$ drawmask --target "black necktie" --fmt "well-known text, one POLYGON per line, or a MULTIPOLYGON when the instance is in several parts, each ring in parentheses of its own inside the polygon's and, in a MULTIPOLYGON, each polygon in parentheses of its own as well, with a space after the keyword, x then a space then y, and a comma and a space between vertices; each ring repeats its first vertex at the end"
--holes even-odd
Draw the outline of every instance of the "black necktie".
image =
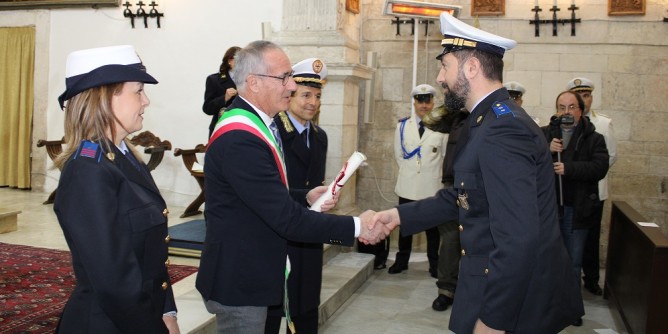
POLYGON ((300 135, 304 143, 307 148, 309 147, 308 142, 308 129, 304 129, 300 135))
POLYGON ((424 125, 422 121, 420 121, 419 124, 419 128, 418 130, 420 138, 423 136, 425 130, 424 125))

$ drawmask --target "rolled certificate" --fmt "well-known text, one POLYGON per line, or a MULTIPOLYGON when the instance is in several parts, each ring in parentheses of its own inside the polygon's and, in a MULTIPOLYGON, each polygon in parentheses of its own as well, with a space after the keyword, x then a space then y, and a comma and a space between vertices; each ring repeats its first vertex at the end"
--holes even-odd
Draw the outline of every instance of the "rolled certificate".
POLYGON ((335 194, 337 194, 347 181, 355 172, 364 161, 366 161, 366 156, 362 153, 355 151, 351 156, 345 164, 336 178, 328 187, 328 191, 326 192, 312 204, 310 209, 317 212, 321 211, 320 207, 327 199, 332 199, 335 194))

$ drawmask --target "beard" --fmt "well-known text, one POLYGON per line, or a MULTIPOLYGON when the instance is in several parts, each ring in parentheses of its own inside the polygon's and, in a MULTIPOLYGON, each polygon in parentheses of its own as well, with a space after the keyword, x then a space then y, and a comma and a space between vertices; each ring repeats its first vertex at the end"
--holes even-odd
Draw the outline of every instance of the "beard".
POLYGON ((460 110, 465 108, 465 103, 469 93, 470 87, 469 83, 463 75, 462 71, 460 70, 456 81, 453 87, 449 87, 445 82, 441 85, 446 91, 444 101, 445 107, 449 110, 455 111, 460 110))

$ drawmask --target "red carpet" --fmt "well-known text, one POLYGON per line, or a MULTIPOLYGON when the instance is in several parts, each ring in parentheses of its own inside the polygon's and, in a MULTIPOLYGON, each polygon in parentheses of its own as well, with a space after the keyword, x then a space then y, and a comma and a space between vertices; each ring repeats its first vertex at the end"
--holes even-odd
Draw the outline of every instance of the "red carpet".
MULTIPOLYGON (((74 274, 72 270, 70 253, 65 251, 19 245, 0 243, 0 333, 53 333, 63 308, 75 284, 74 274)), ((178 265, 170 265, 169 272, 172 284, 197 271, 197 267, 178 265)))

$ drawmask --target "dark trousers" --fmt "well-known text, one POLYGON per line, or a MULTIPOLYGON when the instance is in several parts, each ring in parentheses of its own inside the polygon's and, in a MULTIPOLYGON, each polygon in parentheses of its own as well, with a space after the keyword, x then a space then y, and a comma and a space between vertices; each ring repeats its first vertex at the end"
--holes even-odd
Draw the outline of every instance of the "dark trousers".
POLYGON ((461 255, 461 249, 459 235, 460 234, 458 221, 454 220, 442 224, 437 227, 440 234, 440 241, 441 241, 438 260, 438 279, 436 283, 439 290, 439 294, 443 294, 453 299, 456 288, 459 271, 459 266, 461 255))
POLYGON ((389 236, 384 240, 380 241, 378 244, 372 245, 366 245, 358 241, 357 244, 357 248, 359 253, 373 254, 375 256, 374 263, 374 268, 377 268, 382 265, 386 265, 386 262, 389 255, 389 250, 390 238, 389 236))
MULTIPOLYGON (((425 231, 427 238, 427 255, 429 263, 429 268, 438 269, 438 256, 440 240, 439 232, 437 227, 434 227, 425 231)), ((407 266, 409 261, 412 248, 413 235, 402 237, 401 235, 398 241, 398 248, 399 250, 396 255, 395 264, 407 266)), ((399 197, 399 204, 409 203, 414 201, 406 198, 399 197)))
POLYGON ((582 262, 582 270, 584 275, 583 279, 586 284, 598 284, 600 276, 599 271, 600 261, 599 257, 600 247, 600 235, 604 201, 601 201, 600 209, 593 219, 599 222, 596 226, 590 228, 585 244, 582 262))

